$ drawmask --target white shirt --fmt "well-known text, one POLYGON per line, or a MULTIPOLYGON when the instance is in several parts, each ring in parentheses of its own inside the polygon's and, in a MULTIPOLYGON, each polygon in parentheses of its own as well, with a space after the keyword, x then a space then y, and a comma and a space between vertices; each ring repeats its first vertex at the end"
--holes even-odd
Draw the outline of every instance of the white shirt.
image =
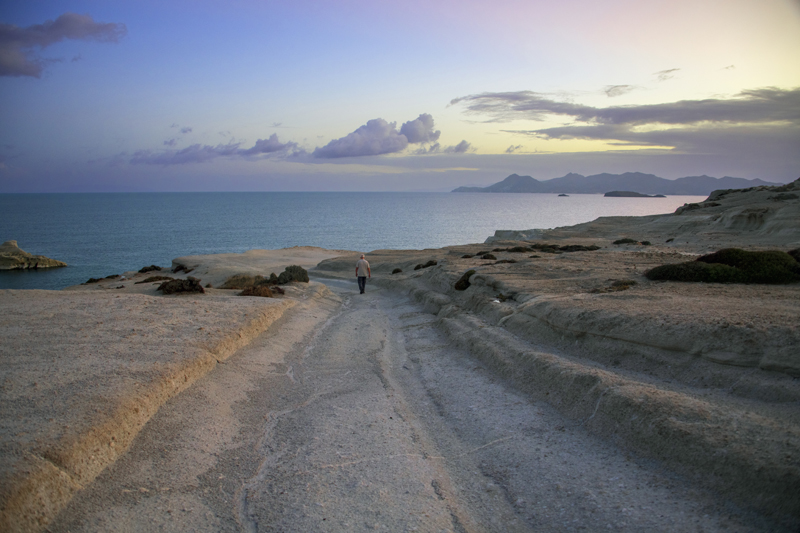
POLYGON ((369 263, 364 259, 359 259, 356 264, 357 274, 358 277, 367 277, 369 274, 369 263))

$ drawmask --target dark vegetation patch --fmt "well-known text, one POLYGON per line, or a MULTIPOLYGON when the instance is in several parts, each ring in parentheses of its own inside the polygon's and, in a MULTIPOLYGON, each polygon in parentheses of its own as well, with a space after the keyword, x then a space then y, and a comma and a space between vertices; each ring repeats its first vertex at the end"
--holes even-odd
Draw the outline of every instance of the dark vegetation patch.
POLYGON ((475 254, 475 256, 482 256, 491 252, 487 250, 488 251, 480 251, 475 254))
POLYGON ((797 249, 786 252, 791 256, 799 263, 800 263, 800 249, 797 249))
POLYGON ((473 270, 469 270, 464 273, 460 279, 456 282, 454 286, 455 290, 462 291, 467 289, 471 284, 469 278, 477 271, 473 270))
POLYGON ((497 260, 496 256, 490 253, 487 253, 483 255, 482 254, 481 259, 488 260, 497 260))
POLYGON ((693 282, 736 283, 785 284, 800 281, 800 264, 792 253, 777 251, 747 251, 734 248, 730 248, 699 257, 691 262, 663 265, 647 271, 645 275, 648 279, 693 282))
POLYGON ((219 287, 222 289, 246 289, 251 287, 272 286, 275 293, 275 286, 289 283, 293 281, 304 282, 309 283, 308 271, 299 266, 293 265, 288 267, 279 276, 272 272, 268 278, 262 275, 242 274, 237 274, 230 277, 219 287))
POLYGON ((622 238, 624 239, 619 239, 613 242, 614 245, 629 244, 639 244, 639 241, 629 238, 622 238))
POLYGON ((461 259, 469 259, 475 256, 468 254, 462 255, 461 259))
POLYGON ((118 279, 122 277, 119 275, 110 275, 103 278, 90 278, 87 281, 83 283, 83 285, 97 283, 104 280, 109 280, 118 279))
POLYGON ((500 302, 504 302, 511 298, 511 296, 505 295, 502 293, 500 293, 496 295, 496 299, 500 301, 500 302))
POLYGON ((396 268, 392 271, 392 275, 399 273, 402 273, 402 269, 398 268, 396 268))
POLYGON ((618 280, 613 281, 609 287, 600 288, 596 288, 590 291, 592 293, 607 293, 624 291, 637 284, 636 280, 628 279, 618 280))
POLYGON ((164 282, 156 289, 162 291, 163 294, 196 293, 204 293, 204 290, 197 279, 174 279, 172 280, 164 282))
POLYGON ((433 260, 430 260, 424 264, 419 264, 414 267, 414 270, 418 270, 431 267, 437 265, 437 261, 433 260))
POLYGON ((134 283, 137 284, 141 284, 162 281, 174 279, 168 276, 158 275, 156 276, 151 276, 141 281, 137 282, 134 283))
POLYGON ((236 274, 227 279, 220 288, 223 289, 245 289, 250 287, 269 284, 269 279, 260 275, 236 274))
POLYGON ((309 283, 309 279, 308 272, 300 266, 296 265, 292 265, 285 268, 284 272, 277 276, 277 284, 285 284, 293 281, 309 283))
POLYGON ((517 261, 513 259, 504 259, 500 260, 499 260, 494 264, 518 263, 517 262, 517 261))
POLYGON ((141 273, 145 273, 153 271, 162 271, 161 267, 154 265, 149 265, 151 266, 146 266, 142 268, 137 272, 141 273))
POLYGON ((770 200, 779 201, 784 201, 798 199, 800 198, 797 194, 793 193, 779 193, 779 194, 769 197, 770 200))
POLYGON ((188 273, 192 271, 193 269, 181 264, 177 264, 172 270, 173 273, 183 272, 188 273))
POLYGON ((557 254, 565 252, 596 251, 600 249, 600 246, 592 245, 588 246, 571 244, 560 246, 556 244, 544 243, 535 243, 528 246, 519 246, 503 249, 495 249, 496 252, 521 253, 539 252, 557 254))
POLYGON ((246 288, 239 293, 239 296, 253 296, 273 298, 273 293, 268 285, 259 285, 257 286, 251 286, 246 288))

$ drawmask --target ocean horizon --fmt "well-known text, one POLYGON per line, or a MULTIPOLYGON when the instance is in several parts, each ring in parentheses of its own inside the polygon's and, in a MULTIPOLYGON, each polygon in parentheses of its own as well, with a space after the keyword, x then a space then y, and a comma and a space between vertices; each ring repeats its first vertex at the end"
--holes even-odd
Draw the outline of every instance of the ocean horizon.
POLYGON ((1 241, 16 240, 22 250, 66 262, 68 267, 36 271, 0 271, 0 289, 60 289, 87 281, 91 277, 103 277, 152 265, 168 266, 179 256, 242 252, 252 249, 272 249, 306 246, 367 252, 380 249, 420 249, 483 242, 497 230, 518 230, 552 228, 587 222, 602 216, 635 216, 670 213, 685 203, 705 200, 702 196, 672 196, 665 198, 607 198, 597 194, 575 194, 564 198, 554 194, 529 194, 338 192, 210 193, 78 193, 0 194, 0 210, 4 214, 0 229, 1 241))

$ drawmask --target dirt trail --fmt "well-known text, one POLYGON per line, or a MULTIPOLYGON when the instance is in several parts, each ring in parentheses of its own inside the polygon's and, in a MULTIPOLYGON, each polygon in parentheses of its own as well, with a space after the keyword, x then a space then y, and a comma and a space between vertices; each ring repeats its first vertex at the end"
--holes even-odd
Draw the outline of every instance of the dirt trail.
POLYGON ((286 313, 281 322, 163 407, 138 436, 127 454, 99 476, 93 485, 78 495, 50 527, 52 531, 542 531, 612 530, 619 531, 750 531, 776 529, 774 525, 664 471, 658 464, 637 458, 589 434, 583 426, 562 416, 548 404, 534 401, 514 390, 462 350, 452 346, 436 326, 436 318, 405 297, 369 285, 365 295, 358 294, 354 283, 330 282, 338 296, 302 303, 286 313))

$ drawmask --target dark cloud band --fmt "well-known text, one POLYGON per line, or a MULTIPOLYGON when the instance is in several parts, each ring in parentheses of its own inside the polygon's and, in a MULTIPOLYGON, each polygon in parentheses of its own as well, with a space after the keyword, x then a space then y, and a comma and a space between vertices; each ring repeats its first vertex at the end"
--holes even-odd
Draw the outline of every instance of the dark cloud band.
POLYGON ((127 30, 124 24, 95 22, 91 16, 72 13, 65 13, 54 20, 49 20, 44 23, 23 28, 9 24, 0 24, 0 76, 24 76, 39 77, 47 64, 58 60, 42 58, 35 49, 41 50, 51 45, 64 40, 92 40, 100 42, 117 42, 126 35, 127 30))

